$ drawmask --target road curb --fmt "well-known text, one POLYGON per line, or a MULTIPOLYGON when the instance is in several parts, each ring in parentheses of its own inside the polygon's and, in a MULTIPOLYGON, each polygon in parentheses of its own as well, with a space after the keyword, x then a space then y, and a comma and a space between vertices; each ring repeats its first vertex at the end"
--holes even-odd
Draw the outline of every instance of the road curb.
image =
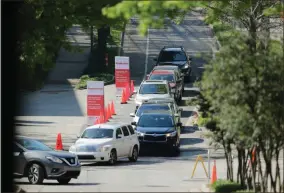
POLYGON ((209 184, 203 184, 201 188, 201 191, 204 192, 214 192, 209 186, 211 185, 209 184))

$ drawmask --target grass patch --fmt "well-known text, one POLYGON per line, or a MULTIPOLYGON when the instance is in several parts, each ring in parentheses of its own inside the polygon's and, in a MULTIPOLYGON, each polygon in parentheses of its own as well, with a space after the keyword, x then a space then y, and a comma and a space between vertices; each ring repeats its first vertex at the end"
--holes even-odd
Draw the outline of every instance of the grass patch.
POLYGON ((84 75, 80 77, 80 81, 79 82, 76 86, 77 89, 86 89, 87 87, 87 81, 104 81, 105 83, 105 85, 113 83, 113 75, 108 73, 97 73, 99 74, 89 75, 84 75))
POLYGON ((212 184, 212 187, 215 193, 232 193, 240 190, 244 190, 244 186, 243 188, 239 183, 228 181, 230 180, 218 180, 212 184))

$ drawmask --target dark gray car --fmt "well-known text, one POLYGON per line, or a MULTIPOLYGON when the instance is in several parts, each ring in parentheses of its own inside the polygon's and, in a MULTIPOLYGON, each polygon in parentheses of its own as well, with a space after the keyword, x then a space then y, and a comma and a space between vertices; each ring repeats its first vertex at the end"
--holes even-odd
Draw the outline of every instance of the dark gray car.
POLYGON ((42 143, 36 140, 21 136, 17 136, 14 140, 14 174, 15 178, 27 177, 31 184, 41 184, 44 179, 55 179, 61 184, 68 184, 72 178, 77 178, 80 174, 81 170, 81 166, 76 155, 65 151, 55 151, 49 147, 42 143))

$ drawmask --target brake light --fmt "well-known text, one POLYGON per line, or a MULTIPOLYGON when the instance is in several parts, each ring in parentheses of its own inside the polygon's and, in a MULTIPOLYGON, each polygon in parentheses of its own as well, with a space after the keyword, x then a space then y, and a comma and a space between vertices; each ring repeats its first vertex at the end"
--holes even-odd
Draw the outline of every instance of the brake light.
POLYGON ((172 87, 175 87, 177 85, 174 83, 170 83, 171 88, 172 87))

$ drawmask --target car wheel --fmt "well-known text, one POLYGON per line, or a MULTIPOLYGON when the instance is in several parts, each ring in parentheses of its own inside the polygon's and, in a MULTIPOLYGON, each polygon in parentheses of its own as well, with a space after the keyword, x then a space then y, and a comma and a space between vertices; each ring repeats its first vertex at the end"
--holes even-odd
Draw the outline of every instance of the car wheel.
POLYGON ((138 158, 138 148, 135 146, 132 151, 132 154, 130 158, 129 156, 129 161, 134 162, 136 162, 138 158))
POLYGON ((178 156, 180 152, 179 146, 173 146, 172 149, 172 153, 171 151, 172 156, 178 156))
POLYGON ((111 150, 110 155, 109 164, 111 165, 115 165, 115 164, 117 161, 117 154, 115 150, 113 150, 115 149, 111 150))
POLYGON ((44 179, 44 170, 40 165, 36 164, 32 164, 28 169, 28 179, 31 184, 42 184, 42 183, 44 179))
POLYGON ((62 179, 58 179, 56 180, 60 183, 58 184, 68 184, 71 180, 71 178, 66 178, 62 179))

